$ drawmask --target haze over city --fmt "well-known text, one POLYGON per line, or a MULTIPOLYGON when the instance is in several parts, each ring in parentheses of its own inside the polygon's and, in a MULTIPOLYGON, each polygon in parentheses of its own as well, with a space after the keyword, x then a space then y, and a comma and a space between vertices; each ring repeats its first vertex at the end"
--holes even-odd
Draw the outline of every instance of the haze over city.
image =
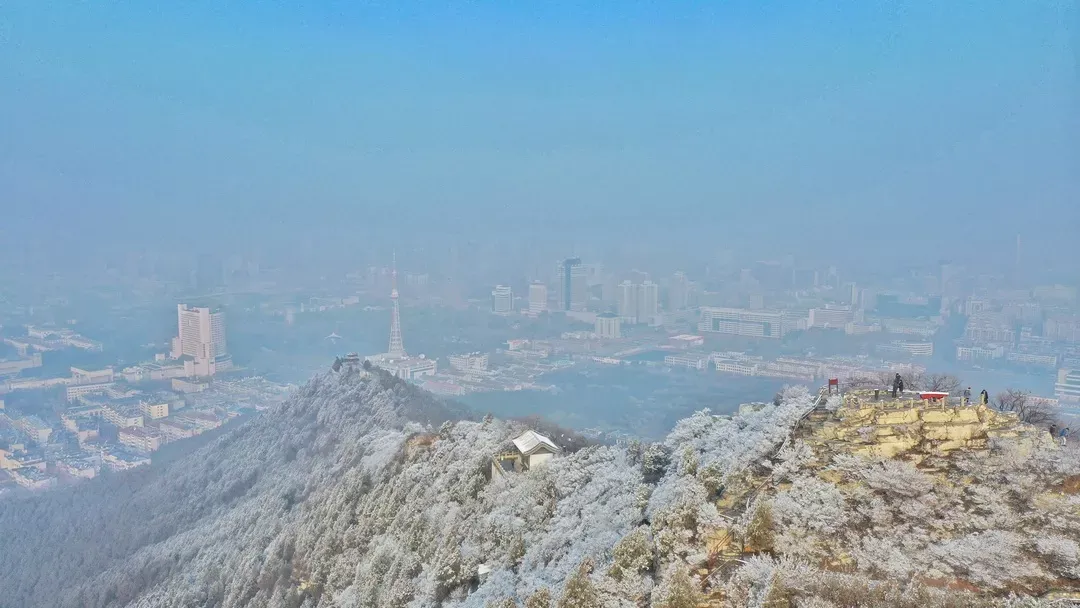
POLYGON ((8 226, 65 231, 71 243, 123 242, 217 249, 229 241, 257 245, 314 241, 342 256, 390 237, 414 246, 454 235, 479 241, 506 240, 553 247, 619 248, 627 231, 653 229, 634 244, 663 250, 677 244, 701 259, 723 243, 761 255, 774 250, 877 262, 934 261, 940 256, 1009 261, 1016 232, 1025 233, 1032 268, 1077 251, 1071 235, 1078 219, 1076 7, 1071 3, 843 3, 833 6, 792 3, 547 3, 542 6, 328 3, 305 7, 231 5, 200 1, 171 7, 17 2, 4 9, 0 60, 8 94, 0 97, 5 142, 0 157, 8 226), (182 215, 214 217, 192 236, 164 228, 182 215), (911 249, 881 246, 878 231, 902 232, 911 249), (803 252, 807 233, 842 235, 803 252))
POLYGON ((1071 436, 1080 412, 1080 14, 1076 2, 551 2, 85 3, 12 1, 0 12, 0 606, 550 607, 937 606, 1046 607, 1080 599, 1080 452, 1071 436))

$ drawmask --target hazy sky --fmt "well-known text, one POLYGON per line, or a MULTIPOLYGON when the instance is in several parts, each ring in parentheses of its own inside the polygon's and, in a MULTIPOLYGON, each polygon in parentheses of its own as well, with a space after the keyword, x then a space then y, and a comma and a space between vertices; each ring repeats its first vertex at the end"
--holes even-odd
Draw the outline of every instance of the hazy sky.
POLYGON ((491 230, 613 240, 648 237, 677 246, 695 235, 720 244, 811 237, 832 229, 831 250, 882 241, 871 233, 904 235, 937 225, 944 252, 977 245, 1010 248, 1018 230, 1033 251, 1062 239, 1073 253, 1080 224, 1080 45, 1075 1, 777 2, 747 1, 675 2, 313 2, 89 2, 7 1, 0 9, 0 220, 23 239, 29 226, 74 239, 87 233, 148 242, 189 239, 201 217, 219 221, 213 238, 236 237, 249 225, 260 235, 319 232, 363 238, 393 217, 402 232, 434 228, 482 237, 491 230))

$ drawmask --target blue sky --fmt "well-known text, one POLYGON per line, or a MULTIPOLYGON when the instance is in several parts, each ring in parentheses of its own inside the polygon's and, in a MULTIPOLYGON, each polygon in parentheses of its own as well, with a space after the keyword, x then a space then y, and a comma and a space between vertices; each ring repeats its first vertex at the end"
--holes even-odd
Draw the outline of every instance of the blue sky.
POLYGON ((478 236, 511 229, 532 237, 573 233, 578 240, 624 238, 626 231, 649 230, 661 241, 679 243, 680 233, 761 248, 832 229, 872 246, 876 231, 940 223, 948 233, 1002 243, 1021 230, 1046 247, 1071 247, 1080 224, 1080 83, 1075 2, 951 2, 355 2, 163 3, 10 1, 0 10, 0 196, 11 226, 46 226, 75 235, 88 226, 132 240, 168 238, 179 209, 220 217, 220 237, 251 227, 259 234, 327 230, 353 234, 378 226, 405 232, 435 229, 478 236))

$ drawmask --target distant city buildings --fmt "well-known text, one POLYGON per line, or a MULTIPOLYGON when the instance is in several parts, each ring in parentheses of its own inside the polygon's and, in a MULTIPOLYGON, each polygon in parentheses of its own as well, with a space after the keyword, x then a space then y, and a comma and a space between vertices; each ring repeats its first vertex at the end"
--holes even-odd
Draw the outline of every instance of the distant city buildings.
MULTIPOLYGON (((29 356, 24 358, 5 360, 0 360, 0 376, 16 375, 20 374, 23 370, 41 367, 42 363, 42 356, 40 352, 36 352, 29 356)), ((9 343, 8 340, 4 341, 9 343)))
POLYGON ((851 283, 848 287, 848 303, 853 310, 862 306, 861 297, 861 291, 856 283, 851 283))
POLYGON ((1055 386, 1055 397, 1061 401, 1073 403, 1080 402, 1080 369, 1058 369, 1057 380, 1055 386))
POLYGON ((988 361, 1004 358, 1005 354, 1005 348, 999 345, 989 345, 985 346, 957 346, 956 351, 956 360, 969 362, 988 361))
POLYGON ((548 292, 547 287, 543 282, 535 281, 529 285, 528 300, 528 314, 534 317, 538 316, 547 311, 548 301, 548 292))
POLYGON ((212 376, 232 365, 227 350, 225 323, 225 314, 222 310, 203 307, 190 307, 184 304, 178 304, 178 335, 173 340, 171 354, 174 359, 186 359, 184 364, 191 363, 187 376, 212 376))
POLYGON ((668 292, 668 308, 671 310, 683 310, 689 306, 690 284, 685 273, 681 271, 676 271, 671 280, 668 292))
POLYGON ((559 308, 564 311, 585 311, 588 306, 588 270, 582 263, 580 258, 568 258, 559 264, 557 268, 557 277, 559 308))
POLYGON ((899 354, 911 356, 926 357, 932 356, 934 351, 933 342, 898 341, 887 344, 881 344, 876 347, 877 351, 884 354, 899 354))
POLYGON ((964 336, 966 340, 979 344, 992 343, 1004 343, 1011 344, 1016 341, 1016 331, 1009 319, 1004 314, 987 312, 979 312, 970 317, 965 327, 964 336))
POLYGON ((621 321, 620 317, 612 313, 603 313, 597 316, 595 323, 595 332, 599 338, 606 339, 616 339, 621 337, 621 321))
POLYGON ((808 326, 812 328, 843 329, 846 327, 847 323, 853 320, 853 314, 850 306, 837 307, 815 308, 810 310, 808 316, 808 326))
POLYGON ((703 346, 704 344, 704 338, 701 336, 693 334, 678 334, 680 335, 671 336, 668 340, 669 345, 673 346, 680 349, 686 349, 703 346))
POLYGON ((637 311, 638 304, 637 285, 628 280, 620 283, 616 288, 616 306, 618 315, 628 323, 637 323, 638 314, 637 311))
POLYGON ((731 308, 702 307, 698 331, 752 337, 778 339, 783 337, 784 315, 779 312, 770 312, 731 308))
POLYGON ((513 312, 514 308, 513 295, 512 287, 501 285, 495 287, 491 293, 492 302, 491 307, 492 312, 499 315, 507 315, 513 312))
POLYGON ((634 283, 629 280, 625 280, 616 287, 616 308, 618 315, 624 322, 634 324, 651 322, 659 313, 659 286, 651 281, 645 280, 641 283, 634 283))
POLYGON ((1051 369, 1056 369, 1058 364, 1059 359, 1057 355, 1019 352, 1011 352, 1006 355, 1006 361, 1020 365, 1034 367, 1041 367, 1051 369))
POLYGON ((1058 314, 1047 318, 1043 325, 1043 333, 1045 337, 1064 342, 1073 343, 1080 343, 1080 315, 1064 314, 1058 314))
POLYGON ((935 335, 940 328, 940 324, 934 321, 921 319, 897 318, 885 318, 881 320, 882 328, 885 333, 916 336, 917 337, 927 339, 935 335))
POLYGON ((652 322, 659 314, 659 286, 651 281, 645 280, 638 288, 637 323, 644 323, 652 322))
MULTIPOLYGON (((85 337, 68 328, 42 327, 26 325, 27 335, 24 337, 10 337, 4 338, 4 342, 15 348, 20 357, 33 359, 34 354, 68 348, 74 348, 99 353, 102 349, 102 345, 98 342, 85 337)), ((40 356, 36 359, 40 362, 40 356)))
POLYGON ((487 370, 489 361, 489 357, 486 353, 473 352, 473 353, 454 355, 449 355, 448 360, 451 368, 460 371, 467 371, 478 372, 487 370))

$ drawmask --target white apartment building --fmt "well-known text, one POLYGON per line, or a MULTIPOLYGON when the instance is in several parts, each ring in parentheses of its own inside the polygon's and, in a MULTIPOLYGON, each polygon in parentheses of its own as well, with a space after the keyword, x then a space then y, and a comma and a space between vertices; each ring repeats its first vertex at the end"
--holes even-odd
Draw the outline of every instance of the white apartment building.
POLYGON ((783 313, 730 308, 702 307, 701 312, 701 318, 698 328, 701 332, 719 333, 742 336, 778 339, 783 336, 784 317, 783 313))
POLYGON ((666 355, 664 361, 666 365, 673 367, 685 367, 691 369, 704 370, 707 366, 709 361, 708 357, 697 356, 693 355, 666 355))
POLYGON ((70 367, 71 377, 71 384, 77 385, 98 384, 103 384, 112 383, 115 379, 114 371, 110 368, 106 368, 101 370, 85 370, 74 367, 70 367))
POLYGON ((559 303, 558 309, 566 311, 583 311, 587 309, 589 300, 588 287, 588 270, 578 258, 571 258, 559 263, 556 269, 557 291, 559 303))
POLYGON ((513 310, 513 294, 511 286, 497 285, 491 293, 492 301, 492 312, 496 314, 505 315, 510 314, 513 310))
POLYGON ((1060 369, 1058 372, 1057 381, 1055 385, 1055 397, 1061 401, 1066 402, 1080 402, 1080 370, 1074 369, 1060 369))
POLYGON ((100 384, 82 384, 68 385, 66 388, 66 400, 70 402, 76 400, 84 395, 104 393, 115 385, 111 383, 102 383, 100 384))
POLYGON ((225 315, 223 311, 202 307, 189 307, 181 303, 178 307, 178 336, 173 340, 172 357, 177 358, 189 356, 197 360, 211 360, 228 355, 225 331, 225 315))
POLYGON ((808 327, 840 329, 845 329, 848 323, 853 320, 853 314, 850 308, 846 307, 842 308, 815 308, 809 310, 808 319, 808 327))
POLYGON ((956 351, 956 358, 960 361, 974 361, 999 359, 1005 356, 1005 351, 1003 346, 997 345, 989 345, 985 347, 979 346, 957 346, 956 351))
POLYGON ((640 283, 634 283, 626 279, 616 286, 615 293, 616 308, 618 316, 626 323, 648 323, 659 314, 659 286, 648 279, 640 283))
POLYGON ((1017 352, 1011 352, 1006 355, 1007 361, 1024 365, 1029 365, 1050 368, 1056 368, 1058 364, 1058 359, 1057 355, 1049 354, 1041 354, 1017 352))
POLYGON ((659 314, 659 286, 651 281, 646 280, 638 286, 638 294, 637 315, 638 323, 646 323, 650 321, 659 314))
POLYGON ((621 319, 617 315, 610 313, 604 313, 597 316, 595 323, 595 332, 599 338, 606 339, 616 339, 621 337, 621 319))
POLYGON ((719 358, 714 357, 713 362, 717 372, 748 376, 753 376, 757 375, 758 369, 758 365, 751 361, 735 359, 719 358))
POLYGON ((912 356, 933 356, 933 342, 895 341, 889 344, 882 344, 877 346, 878 351, 884 353, 904 354, 912 356))
POLYGON ((489 358, 487 354, 478 352, 473 353, 452 355, 448 356, 448 360, 451 368, 461 371, 483 371, 487 370, 489 362, 489 358))
POLYGON ((628 323, 637 323, 638 315, 638 285, 627 280, 620 283, 616 288, 616 303, 618 316, 628 323))
POLYGON ((669 290, 669 306, 671 310, 679 310, 687 308, 689 304, 690 283, 686 275, 683 271, 676 271, 671 280, 669 290))
POLYGON ((528 314, 535 317, 547 311, 548 297, 548 293, 547 286, 541 282, 537 281, 530 284, 528 296, 528 314))

